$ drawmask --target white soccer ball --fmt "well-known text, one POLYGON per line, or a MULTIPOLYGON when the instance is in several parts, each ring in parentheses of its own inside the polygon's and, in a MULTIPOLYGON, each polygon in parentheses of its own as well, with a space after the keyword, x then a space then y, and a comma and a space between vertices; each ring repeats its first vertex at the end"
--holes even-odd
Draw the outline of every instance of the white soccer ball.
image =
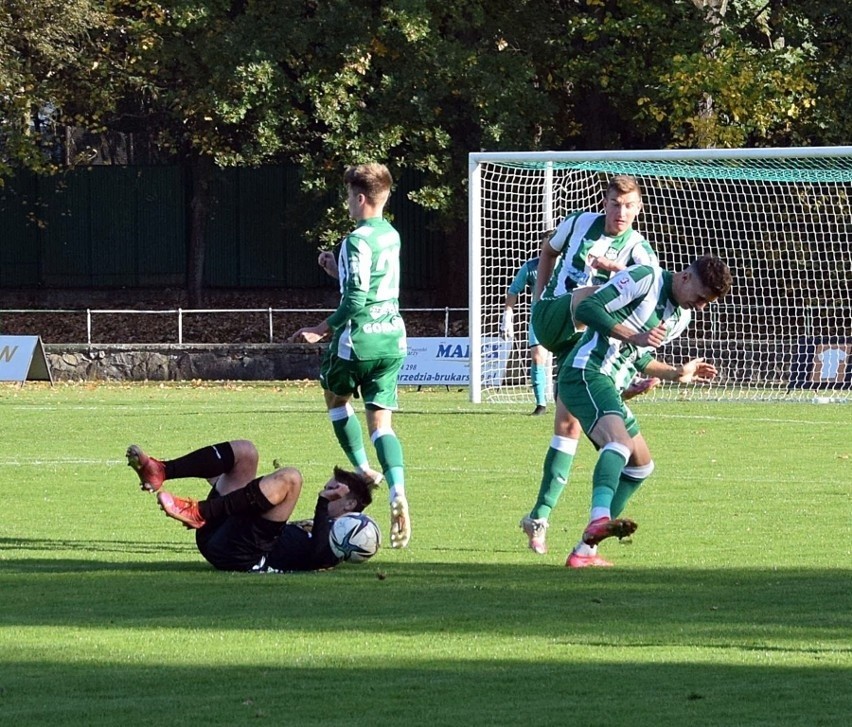
POLYGON ((355 563, 363 562, 375 555, 381 544, 381 534, 377 523, 370 517, 362 513, 351 513, 336 519, 331 528, 329 535, 329 543, 333 553, 344 560, 355 563))

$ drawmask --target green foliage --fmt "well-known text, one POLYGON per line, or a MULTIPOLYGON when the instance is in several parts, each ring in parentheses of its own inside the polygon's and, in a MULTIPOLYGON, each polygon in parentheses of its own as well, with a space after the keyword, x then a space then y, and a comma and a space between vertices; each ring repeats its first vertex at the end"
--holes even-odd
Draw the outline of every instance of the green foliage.
MULTIPOLYGON (((449 239, 463 239, 466 200, 467 154, 473 150, 684 147, 839 143, 850 139, 847 45, 852 9, 828 0, 700 2, 696 0, 488 0, 376 0, 371 2, 282 0, 274 3, 232 0, 31 0, 11 0, 0 13, 0 130, 3 134, 0 177, 21 165, 44 171, 56 168, 57 159, 44 155, 44 136, 35 131, 42 113, 55 133, 69 126, 97 132, 132 132, 152 140, 160 154, 199 170, 202 158, 223 166, 255 165, 283 160, 300 164, 306 203, 322 208, 337 197, 342 170, 348 164, 379 158, 396 174, 415 169, 423 186, 409 193, 414 201, 442 214, 449 239)), ((307 236, 328 246, 349 226, 342 204, 307 236)), ((196 182, 195 208, 209 215, 212 202, 196 182)), ((203 229, 194 229, 195 249, 203 252, 203 229)))
MULTIPOLYGON (((405 449, 414 534, 407 551, 384 549, 369 563, 318 574, 259 576, 215 572, 199 556, 190 533, 161 514, 152 495, 141 492, 122 455, 131 440, 166 458, 223 439, 247 437, 258 443, 263 471, 276 459, 301 467, 306 483, 296 516, 306 517, 330 469, 341 458, 316 384, 36 384, 0 386, 5 445, 0 456, 4 509, 0 548, 0 714, 18 727, 49 724, 126 725, 271 723, 309 725, 511 725, 530 719, 540 725, 598 725, 626 712, 635 727, 667 725, 842 725, 852 709, 848 680, 852 659, 849 582, 850 448, 848 413, 843 405, 644 402, 634 404, 658 468, 629 506, 640 525, 632 544, 602 543, 601 550, 616 568, 573 572, 562 565, 587 515, 593 450, 583 442, 564 497, 551 518, 549 555, 536 557, 528 550, 517 521, 532 505, 551 424, 516 408, 469 404, 463 391, 404 389, 394 423, 405 449)), ((207 483, 181 479, 168 485, 178 494, 203 497, 207 483)), ((385 532, 388 518, 381 496, 370 509, 385 532)))
POLYGON ((7 0, 0 8, 0 182, 21 166, 41 172, 49 172, 57 169, 57 160, 49 155, 45 135, 53 135, 68 121, 65 106, 96 104, 98 95, 90 81, 90 73, 99 65, 99 54, 89 38, 107 23, 108 17, 95 0, 7 0))

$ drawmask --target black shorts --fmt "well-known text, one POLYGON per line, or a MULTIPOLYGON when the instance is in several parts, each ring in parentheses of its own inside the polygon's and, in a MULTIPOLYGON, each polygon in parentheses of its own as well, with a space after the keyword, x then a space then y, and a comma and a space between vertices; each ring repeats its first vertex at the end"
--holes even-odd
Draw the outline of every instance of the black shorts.
POLYGON ((201 555, 217 569, 231 571, 250 571, 272 548, 285 523, 270 521, 254 515, 231 515, 217 522, 208 523, 196 531, 196 542, 201 555))

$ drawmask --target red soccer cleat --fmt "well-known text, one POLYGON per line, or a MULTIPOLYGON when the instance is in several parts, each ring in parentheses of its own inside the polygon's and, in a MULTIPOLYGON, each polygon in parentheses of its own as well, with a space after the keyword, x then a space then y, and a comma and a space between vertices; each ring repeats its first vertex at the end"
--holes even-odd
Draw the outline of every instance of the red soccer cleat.
POLYGON ((138 445, 130 445, 126 452, 127 464, 136 472, 140 479, 140 489, 151 492, 155 492, 159 490, 165 480, 165 467, 164 463, 154 458, 148 456, 138 445))
POLYGON ((616 519, 600 518, 588 524, 582 536, 583 542, 591 546, 595 546, 603 540, 612 537, 617 537, 620 539, 630 536, 638 527, 636 523, 628 519, 616 519))
POLYGON ((166 515, 183 523, 187 528, 198 529, 204 526, 206 522, 198 510, 198 502, 190 498, 180 498, 165 491, 160 491, 157 496, 157 500, 161 508, 166 515))
POLYGON ((572 551, 569 555, 565 563, 566 567, 573 568, 596 567, 611 567, 614 565, 597 554, 583 555, 572 551))

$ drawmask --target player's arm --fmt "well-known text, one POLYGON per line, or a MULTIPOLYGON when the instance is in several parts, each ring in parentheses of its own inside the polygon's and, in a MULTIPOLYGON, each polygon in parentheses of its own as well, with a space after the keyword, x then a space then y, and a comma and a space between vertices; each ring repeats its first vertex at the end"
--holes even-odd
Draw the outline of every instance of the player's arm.
POLYGON ((549 231, 544 237, 540 250, 537 276, 535 289, 533 293, 533 302, 538 301, 552 275, 561 251, 550 246, 554 233, 549 231))
POLYGON ((335 558, 330 548, 329 542, 330 526, 328 510, 329 500, 324 495, 324 491, 318 496, 313 518, 313 526, 311 538, 310 568, 314 570, 333 567, 340 560, 335 558))
POLYGON ((301 328, 293 334, 287 340, 292 343, 297 342, 317 343, 326 336, 330 329, 327 319, 314 326, 310 326, 301 328))
POLYGON ((503 314, 500 321, 499 328, 500 338, 507 341, 512 340, 514 336, 513 322, 514 308, 518 301, 518 295, 509 291, 505 298, 503 314))
POLYGON ((718 373, 716 367, 700 358, 696 358, 677 366, 672 366, 662 361, 653 358, 641 369, 646 376, 654 377, 673 382, 684 383, 698 383, 711 381, 718 373))
POLYGON ((577 305, 574 314, 576 320, 602 335, 640 347, 659 347, 664 342, 666 333, 665 325, 661 324, 649 331, 636 331, 631 327, 619 322, 610 311, 619 309, 647 293, 647 286, 641 284, 643 278, 647 278, 647 271, 640 268, 633 268, 620 273, 607 284, 599 288, 577 305), (631 270, 635 272, 639 283, 631 275, 631 270))
POLYGON ((342 296, 339 306, 329 317, 326 322, 331 329, 336 329, 343 325, 366 305, 367 293, 370 287, 371 253, 369 246, 358 238, 351 236, 344 241, 340 255, 346 257, 346 267, 348 274, 342 288, 342 296))

